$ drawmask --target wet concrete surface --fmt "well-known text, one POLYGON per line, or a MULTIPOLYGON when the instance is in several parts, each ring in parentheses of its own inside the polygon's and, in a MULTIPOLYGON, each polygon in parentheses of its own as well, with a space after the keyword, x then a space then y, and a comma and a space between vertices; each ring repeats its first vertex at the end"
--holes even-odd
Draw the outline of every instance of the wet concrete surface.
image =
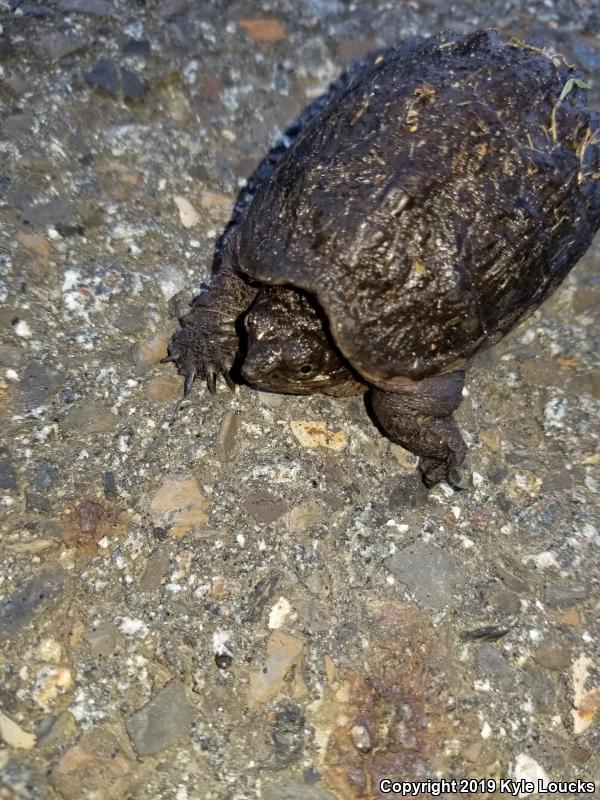
POLYGON ((76 0, 30 3, 0 0, 0 519, 0 798, 322 799, 378 797, 377 780, 448 777, 598 779, 600 772, 598 453, 600 242, 593 246, 554 296, 525 324, 475 362, 458 418, 469 446, 464 492, 421 486, 412 456, 384 439, 369 421, 360 398, 290 398, 242 389, 214 397, 201 385, 180 405, 181 379, 159 361, 180 315, 207 276, 216 239, 229 219, 236 194, 281 131, 353 60, 410 36, 493 25, 506 35, 539 39, 597 80, 590 93, 599 106, 600 8, 596 2, 371 2, 119 2, 76 0))

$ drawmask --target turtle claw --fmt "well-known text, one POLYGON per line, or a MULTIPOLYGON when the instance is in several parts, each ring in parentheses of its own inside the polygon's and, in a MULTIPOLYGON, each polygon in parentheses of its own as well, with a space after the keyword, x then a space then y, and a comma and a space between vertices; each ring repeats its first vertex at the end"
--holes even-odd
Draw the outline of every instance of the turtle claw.
POLYGON ((427 488, 431 488, 438 483, 444 481, 455 491, 463 491, 466 487, 460 485, 461 477, 459 467, 464 460, 466 449, 462 437, 458 437, 455 432, 449 429, 450 435, 446 441, 447 446, 455 448, 443 458, 432 457, 422 458, 419 465, 424 483, 427 488))
POLYGON ((231 376, 230 372, 228 371, 223 374, 223 376, 227 386, 231 392, 235 394, 236 390, 236 385, 231 376))
POLYGON ((216 379, 217 375, 214 368, 208 368, 206 375, 206 380, 207 386, 212 395, 216 393, 216 379))
POLYGON ((196 376, 196 370, 192 369, 185 374, 184 387, 184 397, 187 398, 190 392, 196 376))
POLYGON ((236 322, 239 315, 249 306, 257 291, 249 287, 229 269, 224 269, 215 275, 209 289, 193 300, 190 310, 179 319, 181 327, 173 336, 164 363, 175 363, 180 375, 184 376, 184 397, 188 395, 195 379, 205 382, 209 391, 215 394, 218 378, 222 376, 231 390, 234 385, 229 373, 238 358, 239 344, 236 322))

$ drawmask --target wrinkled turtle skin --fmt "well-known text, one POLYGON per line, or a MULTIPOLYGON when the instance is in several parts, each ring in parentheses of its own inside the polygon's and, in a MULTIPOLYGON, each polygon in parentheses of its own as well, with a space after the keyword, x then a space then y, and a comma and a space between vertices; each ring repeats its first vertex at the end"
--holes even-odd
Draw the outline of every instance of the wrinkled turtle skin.
POLYGON ((600 117, 586 107, 586 84, 570 65, 535 45, 519 41, 503 42, 495 31, 479 31, 466 37, 446 33, 376 55, 334 84, 327 95, 304 111, 290 137, 290 147, 278 147, 267 156, 238 202, 232 223, 221 240, 211 284, 192 304, 170 346, 168 360, 176 362, 188 392, 196 376, 206 379, 212 392, 219 374, 231 385, 241 377, 257 388, 297 394, 320 392, 340 396, 368 391, 367 402, 383 434, 420 456, 419 466, 428 487, 444 479, 456 486, 466 447, 451 415, 461 402, 465 371, 476 351, 497 342, 559 285, 589 245, 600 224, 600 117))

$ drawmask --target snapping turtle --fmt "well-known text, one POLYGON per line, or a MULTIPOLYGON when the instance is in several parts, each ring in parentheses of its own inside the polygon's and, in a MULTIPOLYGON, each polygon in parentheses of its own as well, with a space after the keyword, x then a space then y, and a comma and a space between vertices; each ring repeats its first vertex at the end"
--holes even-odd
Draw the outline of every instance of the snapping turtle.
POLYGON ((203 377, 213 393, 220 374, 231 388, 240 375, 252 386, 284 393, 344 396, 369 390, 371 411, 385 436, 420 456, 419 466, 428 487, 446 478, 454 486, 467 448, 451 415, 461 402, 465 371, 476 351, 496 343, 553 292, 586 249, 600 224, 600 117, 586 107, 586 85, 563 60, 519 39, 504 42, 494 30, 483 30, 466 36, 444 33, 377 54, 346 77, 304 115, 290 148, 269 158, 223 239, 209 288, 195 299, 172 340, 166 361, 174 361, 185 378, 186 395, 196 377, 203 377))

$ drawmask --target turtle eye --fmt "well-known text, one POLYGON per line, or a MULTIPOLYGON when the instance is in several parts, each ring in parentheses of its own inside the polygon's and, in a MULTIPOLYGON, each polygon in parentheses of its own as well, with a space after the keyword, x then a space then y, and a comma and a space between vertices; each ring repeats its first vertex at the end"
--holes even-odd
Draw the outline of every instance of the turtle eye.
POLYGON ((310 364, 305 364, 301 366, 299 371, 303 374, 307 375, 313 372, 313 366, 310 364))

